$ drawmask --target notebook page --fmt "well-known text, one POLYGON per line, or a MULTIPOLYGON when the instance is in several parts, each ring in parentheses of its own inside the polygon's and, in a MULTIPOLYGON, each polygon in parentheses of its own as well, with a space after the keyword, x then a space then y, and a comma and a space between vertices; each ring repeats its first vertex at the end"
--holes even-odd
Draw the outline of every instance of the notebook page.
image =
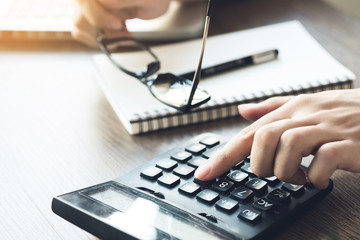
MULTIPOLYGON (((273 25, 215 36, 209 38, 206 46, 203 65, 205 67, 236 59, 266 50, 279 49, 279 55, 277 60, 232 71, 201 80, 200 86, 210 92, 212 98, 207 105, 215 105, 220 102, 241 99, 249 99, 265 95, 271 96, 275 93, 281 93, 287 89, 301 89, 333 82, 355 78, 354 74, 339 63, 317 43, 299 22, 293 21, 273 25)), ((125 74, 112 65, 104 55, 97 55, 93 58, 101 76, 100 81, 106 94, 118 115, 122 115, 124 119, 130 120, 145 115, 176 113, 173 109, 168 107, 154 99, 146 87, 137 80, 125 74)), ((192 71, 196 66, 200 52, 201 40, 194 40, 184 42, 153 47, 152 49, 161 61, 161 68, 159 72, 171 72, 177 74, 192 71)), ((135 53, 124 53, 117 56, 120 60, 133 64, 138 64, 142 56, 135 53)))

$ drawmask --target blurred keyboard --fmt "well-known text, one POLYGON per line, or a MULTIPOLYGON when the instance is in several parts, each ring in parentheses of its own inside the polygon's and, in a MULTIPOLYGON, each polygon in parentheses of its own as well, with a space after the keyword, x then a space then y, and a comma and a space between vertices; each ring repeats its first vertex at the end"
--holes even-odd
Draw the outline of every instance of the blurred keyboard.
POLYGON ((70 39, 71 36, 73 7, 72 0, 2 0, 2 7, 0 10, 0 38, 23 39, 70 39))
MULTIPOLYGON (((73 0, 1 0, 0 15, 0 39, 18 39, 22 40, 33 39, 57 39, 71 39, 71 31, 73 27, 73 0)), ((136 38, 142 40, 181 40, 201 36, 204 22, 207 2, 203 1, 185 4, 181 4, 177 1, 172 1, 168 11, 161 17, 151 20, 147 20, 133 19, 126 22, 129 31, 133 33, 136 38)))

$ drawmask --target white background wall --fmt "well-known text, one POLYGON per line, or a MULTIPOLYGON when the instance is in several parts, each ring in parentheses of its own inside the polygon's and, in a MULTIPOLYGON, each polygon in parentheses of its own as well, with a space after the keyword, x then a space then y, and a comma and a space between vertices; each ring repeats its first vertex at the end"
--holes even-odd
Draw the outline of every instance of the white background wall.
POLYGON ((360 18, 360 0, 323 0, 327 2, 328 2, 341 9, 346 11, 351 14, 360 18))

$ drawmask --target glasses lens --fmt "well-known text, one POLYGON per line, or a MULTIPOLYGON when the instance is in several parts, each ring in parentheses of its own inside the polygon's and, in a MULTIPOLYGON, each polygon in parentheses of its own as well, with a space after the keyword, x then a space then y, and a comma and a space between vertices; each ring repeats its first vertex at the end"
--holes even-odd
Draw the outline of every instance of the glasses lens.
POLYGON ((140 77, 146 77, 151 75, 159 70, 160 64, 156 57, 153 54, 147 47, 133 39, 120 39, 115 40, 109 40, 103 42, 103 46, 111 59, 116 65, 127 72, 132 73, 132 75, 140 77))
MULTIPOLYGON (((167 73, 169 74, 159 74, 150 87, 152 94, 158 99, 166 104, 181 110, 183 108, 187 107, 192 87, 192 81, 167 73)), ((190 106, 195 107, 200 105, 210 100, 210 96, 208 92, 198 87, 197 87, 190 106)))

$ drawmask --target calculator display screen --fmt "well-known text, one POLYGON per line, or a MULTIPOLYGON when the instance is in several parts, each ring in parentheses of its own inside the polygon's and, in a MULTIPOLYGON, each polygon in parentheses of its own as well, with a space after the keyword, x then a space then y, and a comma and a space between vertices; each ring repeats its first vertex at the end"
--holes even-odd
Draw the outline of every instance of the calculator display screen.
POLYGON ((193 219, 191 219, 191 214, 185 217, 175 211, 170 210, 159 205, 147 199, 137 196, 132 192, 127 191, 111 186, 107 186, 86 193, 86 195, 121 212, 114 212, 111 216, 107 217, 107 221, 112 224, 116 224, 121 225, 122 229, 126 228, 129 233, 140 238, 153 239, 157 239, 158 235, 157 229, 177 239, 219 239, 220 236, 216 236, 217 234, 211 231, 200 223, 193 219))

